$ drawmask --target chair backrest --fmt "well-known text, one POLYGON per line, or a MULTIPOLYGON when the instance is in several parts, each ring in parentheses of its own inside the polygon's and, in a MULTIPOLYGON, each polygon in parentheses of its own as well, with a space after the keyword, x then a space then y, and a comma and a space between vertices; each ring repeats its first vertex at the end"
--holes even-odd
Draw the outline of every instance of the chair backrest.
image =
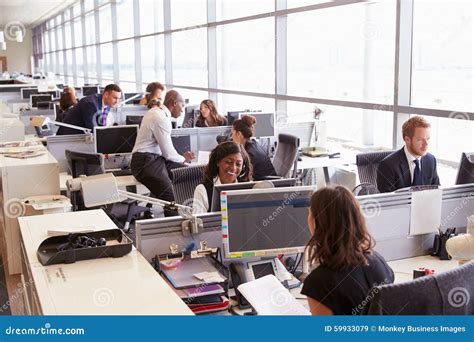
POLYGON ((289 177, 294 178, 296 177, 297 169, 298 150, 300 143, 299 138, 295 136, 286 134, 278 134, 278 142, 275 153, 272 163, 276 172, 278 176, 287 178, 289 177), (289 174, 293 167, 292 175, 289 174))
POLYGON ((101 174, 105 173, 104 162, 104 158, 102 154, 96 154, 80 152, 65 150, 66 159, 68 164, 69 172, 74 178, 84 175, 89 176, 94 175, 101 174))
POLYGON ((448 271, 433 275, 423 276, 412 281, 395 284, 385 285, 374 287, 367 297, 371 298, 367 313, 370 315, 378 314, 379 315, 470 315, 474 314, 474 301, 470 296, 474 291, 474 261, 461 266, 448 271))
POLYGON ((172 179, 173 191, 176 203, 182 204, 190 206, 189 200, 190 202, 193 198, 195 189, 202 181, 204 176, 204 172, 207 165, 192 165, 190 166, 176 168, 171 170, 172 175, 172 179))
POLYGON ((383 151, 379 152, 375 152, 356 154, 356 163, 358 171, 360 183, 370 183, 376 187, 377 185, 376 181, 377 173, 377 168, 379 164, 383 159, 395 151, 383 151))

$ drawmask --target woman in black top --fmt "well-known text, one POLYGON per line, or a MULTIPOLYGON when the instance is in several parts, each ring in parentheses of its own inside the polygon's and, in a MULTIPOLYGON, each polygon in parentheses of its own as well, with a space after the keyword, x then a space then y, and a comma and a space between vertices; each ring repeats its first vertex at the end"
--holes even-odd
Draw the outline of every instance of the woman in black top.
POLYGON ((203 181, 195 188, 193 203, 193 214, 209 212, 211 208, 213 189, 215 185, 235 183, 239 181, 244 182, 252 180, 252 166, 246 152, 241 145, 228 141, 220 144, 214 148, 210 155, 208 164, 206 168, 203 181))
POLYGON ((216 107, 213 101, 209 99, 201 101, 200 108, 200 113, 197 119, 195 127, 208 127, 223 126, 227 126, 227 119, 224 117, 218 114, 216 107))
POLYGON ((254 175, 253 173, 254 180, 263 180, 269 176, 278 176, 268 155, 259 144, 257 141, 251 139, 256 121, 255 117, 248 115, 243 115, 240 119, 234 121, 231 133, 233 141, 243 145, 249 156, 253 166, 254 175))
POLYGON ((372 287, 383 284, 392 283, 395 275, 382 256, 373 250, 373 241, 367 229, 364 217, 355 198, 349 190, 341 186, 323 188, 314 193, 311 199, 311 205, 308 216, 308 226, 312 236, 307 246, 309 253, 310 262, 319 264, 305 280, 302 292, 307 296, 311 313, 317 315, 352 315, 359 314, 364 311, 370 300, 369 291, 372 287))

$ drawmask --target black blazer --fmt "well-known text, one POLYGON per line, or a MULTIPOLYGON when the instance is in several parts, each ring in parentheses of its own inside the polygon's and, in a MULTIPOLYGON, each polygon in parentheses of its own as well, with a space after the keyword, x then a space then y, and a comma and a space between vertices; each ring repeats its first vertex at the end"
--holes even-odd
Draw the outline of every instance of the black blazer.
POLYGON ((248 154, 253 167, 253 180, 263 180, 269 176, 277 176, 276 172, 270 159, 268 155, 258 143, 257 141, 252 140, 245 145, 245 149, 248 154))
MULTIPOLYGON (((410 187, 412 183, 410 171, 404 148, 394 152, 382 160, 378 166, 377 171, 377 185, 378 189, 381 193, 394 191, 401 188, 410 187)), ((436 164, 436 159, 432 154, 428 153, 421 158, 422 185, 440 185, 436 164)))
MULTIPOLYGON (((72 108, 68 110, 63 119, 63 123, 69 124, 86 128, 93 130, 94 126, 101 126, 102 104, 102 95, 94 94, 83 98, 72 108)), ((58 135, 83 134, 83 131, 78 130, 66 127, 60 127, 57 134, 58 135)))

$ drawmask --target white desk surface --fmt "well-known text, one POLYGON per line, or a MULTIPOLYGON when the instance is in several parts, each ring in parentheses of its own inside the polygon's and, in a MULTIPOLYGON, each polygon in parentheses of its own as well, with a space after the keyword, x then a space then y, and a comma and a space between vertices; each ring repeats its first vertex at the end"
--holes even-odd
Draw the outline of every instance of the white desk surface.
MULTIPOLYGON (((6 157, 2 154, 0 154, 0 167, 12 167, 19 166, 40 165, 57 163, 56 159, 50 154, 44 146, 39 146, 32 149, 36 150, 40 150, 46 153, 39 156, 28 158, 18 158, 6 157)), ((15 148, 8 148, 11 149, 17 149, 15 148)))
POLYGON ((427 255, 424 256, 421 256, 412 258, 396 260, 388 262, 389 266, 391 267, 395 274, 395 283, 398 283, 413 280, 413 270, 423 267, 429 269, 435 270, 435 273, 439 273, 447 271, 457 267, 458 265, 458 260, 440 260, 438 257, 427 255))
POLYGON ((47 238, 47 230, 52 229, 59 230, 69 228, 73 230, 93 229, 97 230, 117 228, 102 210, 87 211, 24 217, 19 218, 21 232, 34 284, 41 306, 43 315, 192 315, 193 313, 165 282, 146 260, 135 248, 126 256, 119 258, 105 258, 81 261, 71 264, 61 264, 46 266, 41 265, 36 256, 36 251, 40 243, 47 238))

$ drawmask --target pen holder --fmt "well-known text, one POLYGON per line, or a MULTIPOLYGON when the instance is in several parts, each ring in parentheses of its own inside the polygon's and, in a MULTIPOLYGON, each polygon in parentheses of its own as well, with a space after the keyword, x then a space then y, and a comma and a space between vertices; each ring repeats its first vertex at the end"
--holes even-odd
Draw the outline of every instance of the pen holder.
POLYGON ((446 249, 446 242, 450 237, 445 235, 441 235, 439 239, 440 240, 439 247, 438 255, 441 261, 442 260, 449 260, 451 259, 446 249))

